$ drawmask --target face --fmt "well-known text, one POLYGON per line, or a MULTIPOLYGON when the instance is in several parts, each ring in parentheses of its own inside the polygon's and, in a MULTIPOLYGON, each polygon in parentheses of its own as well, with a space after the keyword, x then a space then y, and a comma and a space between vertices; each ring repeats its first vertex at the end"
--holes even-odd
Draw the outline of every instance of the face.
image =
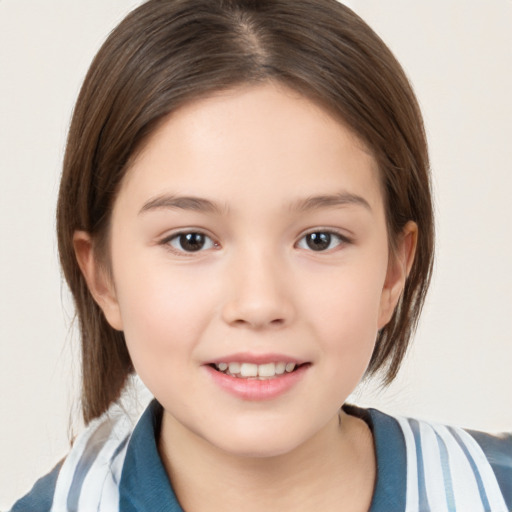
POLYGON ((365 373, 378 331, 389 319, 403 284, 402 266, 389 260, 383 199, 375 160, 353 133, 311 101, 284 87, 269 84, 226 91, 183 107, 170 116, 153 135, 125 176, 113 209, 111 229, 111 283, 92 291, 112 326, 124 332, 135 370, 164 408, 164 423, 231 454, 267 456, 286 453, 311 439, 337 419, 337 411, 365 373))

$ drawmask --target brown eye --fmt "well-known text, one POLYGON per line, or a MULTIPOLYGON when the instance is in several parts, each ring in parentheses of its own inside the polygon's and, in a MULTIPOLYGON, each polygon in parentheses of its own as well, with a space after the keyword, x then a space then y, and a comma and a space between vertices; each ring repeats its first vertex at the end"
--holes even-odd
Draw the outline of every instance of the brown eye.
POLYGON ((306 235, 299 241, 298 246, 303 249, 307 249, 318 252, 325 251, 336 247, 347 241, 344 237, 336 233, 327 231, 316 231, 318 232, 313 232, 306 235))
POLYGON ((202 250, 213 248, 215 245, 211 238, 202 233, 196 232, 190 232, 186 233, 180 233, 175 235, 166 242, 174 249, 179 252, 198 252, 202 250))
POLYGON ((330 246, 331 240, 331 235, 328 233, 312 233, 306 236, 306 243, 311 250, 317 251, 321 251, 325 250, 330 246))

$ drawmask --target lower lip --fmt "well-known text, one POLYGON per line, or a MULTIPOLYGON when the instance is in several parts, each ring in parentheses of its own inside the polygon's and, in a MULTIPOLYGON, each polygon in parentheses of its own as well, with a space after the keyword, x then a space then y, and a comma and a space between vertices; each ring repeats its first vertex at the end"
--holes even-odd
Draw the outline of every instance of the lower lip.
POLYGON ((304 376, 310 365, 304 364, 292 372, 283 374, 269 379, 262 380, 251 378, 243 378, 233 377, 220 372, 209 366, 204 366, 216 384, 229 393, 244 400, 251 401, 261 401, 274 399, 285 393, 295 386, 304 376))

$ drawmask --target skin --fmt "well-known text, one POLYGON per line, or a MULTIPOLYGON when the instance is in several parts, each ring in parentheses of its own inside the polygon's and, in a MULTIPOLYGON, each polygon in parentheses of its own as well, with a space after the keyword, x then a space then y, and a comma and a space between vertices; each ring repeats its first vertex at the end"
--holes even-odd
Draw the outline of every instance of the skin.
POLYGON ((222 496, 222 510, 369 510, 375 478, 375 461, 372 436, 365 423, 338 410, 357 385, 369 364, 378 330, 389 321, 402 290, 415 252, 416 225, 409 223, 390 258, 382 193, 375 159, 354 134, 315 103, 282 86, 271 83, 234 89, 185 105, 170 116, 151 137, 124 177, 112 214, 110 249, 111 279, 97 262, 91 237, 83 231, 75 234, 76 255, 91 291, 112 327, 123 331, 136 371, 164 408, 160 452, 178 498, 187 512, 217 510, 222 496), (226 392, 214 382, 206 363, 240 352, 255 354, 279 353, 309 363, 302 376, 290 390, 270 400, 246 400, 226 392), (187 253, 177 232, 206 234, 204 248, 187 253), (307 233, 334 233, 326 250, 311 250, 306 237, 307 233), (216 206, 205 210, 188 200, 177 205, 168 199, 183 196, 205 198, 216 206), (341 196, 343 201, 308 201, 311 197, 341 196))

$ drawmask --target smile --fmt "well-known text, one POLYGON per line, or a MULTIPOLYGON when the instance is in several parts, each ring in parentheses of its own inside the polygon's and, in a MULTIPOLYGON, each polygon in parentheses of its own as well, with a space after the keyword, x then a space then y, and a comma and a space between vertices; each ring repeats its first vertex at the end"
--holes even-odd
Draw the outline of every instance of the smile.
POLYGON ((234 362, 226 363, 223 362, 213 365, 216 370, 232 377, 241 378, 252 378, 262 380, 270 379, 284 374, 293 372, 296 368, 297 364, 293 362, 282 362, 261 364, 257 364, 245 362, 234 362))
POLYGON ((237 359, 228 363, 224 362, 217 362, 208 364, 203 367, 212 380, 220 389, 237 398, 246 401, 263 401, 275 399, 295 388, 305 377, 312 365, 310 362, 297 362, 286 361, 254 363, 237 359))

